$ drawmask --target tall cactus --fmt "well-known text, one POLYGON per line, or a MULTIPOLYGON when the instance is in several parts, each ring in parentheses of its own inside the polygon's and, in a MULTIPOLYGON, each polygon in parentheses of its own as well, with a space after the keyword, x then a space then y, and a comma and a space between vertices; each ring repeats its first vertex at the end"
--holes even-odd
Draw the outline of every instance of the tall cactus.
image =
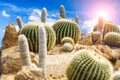
POLYGON ((46 35, 45 29, 43 25, 40 25, 39 28, 39 67, 43 68, 45 71, 45 61, 47 53, 47 48, 46 35))
POLYGON ((23 66, 31 66, 31 60, 30 56, 28 43, 26 37, 24 35, 20 35, 18 38, 19 45, 20 51, 20 53, 22 61, 23 66))
POLYGON ((71 37, 74 41, 76 43, 79 41, 81 34, 80 28, 79 28, 78 24, 71 20, 64 19, 60 19, 52 26, 56 34, 56 44, 60 44, 60 40, 61 42, 62 38, 67 37, 71 37))
POLYGON ((23 25, 22 21, 19 15, 18 17, 17 15, 16 20, 18 25, 20 30, 21 30, 21 29, 23 25))
POLYGON ((80 20, 78 15, 76 15, 75 20, 75 22, 79 25, 80 24, 80 20))
POLYGON ((47 12, 46 8, 43 8, 41 14, 41 22, 46 22, 47 12))
POLYGON ((83 51, 78 51, 75 56, 74 56, 67 69, 66 72, 68 80, 112 80, 113 67, 112 66, 110 62, 105 58, 99 54, 93 51, 89 50, 81 50, 83 51))
MULTIPOLYGON (((120 30, 118 26, 113 23, 109 21, 104 21, 104 26, 103 33, 103 37, 104 37, 106 33, 111 32, 116 32, 120 33, 120 30)), ((98 27, 98 23, 97 26, 96 24, 94 28, 93 31, 97 31, 98 27)))
POLYGON ((66 13, 65 9, 63 5, 61 5, 60 8, 60 17, 62 18, 66 18, 66 13))
POLYGON ((105 44, 106 44, 113 47, 120 47, 120 33, 114 32, 109 32, 104 36, 104 40, 105 44))

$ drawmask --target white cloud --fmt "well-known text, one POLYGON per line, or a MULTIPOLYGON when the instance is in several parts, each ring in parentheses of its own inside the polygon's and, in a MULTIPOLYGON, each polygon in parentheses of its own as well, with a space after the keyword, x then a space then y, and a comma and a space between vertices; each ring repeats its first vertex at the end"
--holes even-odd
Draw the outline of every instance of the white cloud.
POLYGON ((51 26, 55 23, 56 19, 48 18, 47 19, 46 23, 50 25, 51 26))
POLYGON ((81 26, 82 29, 87 31, 87 33, 92 32, 95 25, 97 24, 97 20, 95 19, 91 19, 93 20, 84 21, 82 28, 81 26))
POLYGON ((4 17, 10 17, 10 15, 4 10, 3 9, 2 14, 4 17))

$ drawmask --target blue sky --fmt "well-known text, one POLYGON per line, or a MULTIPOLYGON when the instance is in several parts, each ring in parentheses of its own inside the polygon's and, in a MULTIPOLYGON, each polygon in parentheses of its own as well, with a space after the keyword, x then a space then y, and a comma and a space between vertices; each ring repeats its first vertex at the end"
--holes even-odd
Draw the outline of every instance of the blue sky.
POLYGON ((18 0, 0 0, 0 34, 0 45, 1 47, 2 40, 4 33, 5 27, 11 22, 15 24, 17 29, 18 29, 16 21, 16 16, 20 16, 22 19, 24 24, 25 24, 31 21, 40 21, 40 16, 41 10, 44 6, 47 9, 48 13, 47 19, 47 23, 51 25, 59 18, 59 9, 60 5, 64 5, 65 6, 67 18, 72 19, 77 15, 80 17, 80 26, 83 31, 84 32, 86 33, 91 31, 93 27, 96 23, 97 22, 97 18, 96 15, 98 11, 103 9, 107 11, 108 12, 108 16, 109 20, 114 22, 116 25, 120 25, 120 20, 119 22, 120 16, 119 17, 120 11, 120 0, 18 0))

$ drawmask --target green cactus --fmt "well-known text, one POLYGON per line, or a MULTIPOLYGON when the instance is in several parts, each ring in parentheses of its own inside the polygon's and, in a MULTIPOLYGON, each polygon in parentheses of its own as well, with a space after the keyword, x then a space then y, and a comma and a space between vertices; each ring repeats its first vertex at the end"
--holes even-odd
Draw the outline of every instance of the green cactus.
POLYGON ((66 13, 65 9, 63 5, 61 5, 60 8, 60 17, 62 18, 66 18, 66 13))
MULTIPOLYGON (((113 23, 109 21, 105 21, 104 24, 103 33, 103 37, 104 37, 106 33, 111 32, 116 32, 120 33, 120 30, 118 26, 117 26, 113 23)), ((94 29, 93 30, 93 31, 97 31, 98 27, 98 25, 99 24, 95 25, 94 29)))
POLYGON ((45 61, 47 53, 47 46, 46 37, 46 33, 45 29, 43 25, 40 25, 39 28, 39 67, 43 68, 44 72, 45 70, 45 61))
POLYGON ((19 35, 18 40, 19 44, 20 52, 21 57, 23 66, 31 66, 31 60, 29 50, 28 42, 27 41, 27 37, 26 39, 25 35, 19 35))
POLYGON ((114 32, 109 32, 104 36, 104 40, 105 44, 106 44, 113 47, 120 47, 120 33, 114 32))
POLYGON ((74 41, 75 43, 79 43, 78 42, 80 38, 81 32, 79 27, 78 24, 71 20, 63 19, 58 20, 53 26, 52 26, 56 34, 56 44, 60 44, 61 39, 64 37, 71 37, 74 41))
POLYGON ((76 16, 75 18, 75 22, 79 25, 80 21, 79 16, 76 16))
POLYGON ((67 42, 72 44, 73 46, 74 44, 74 40, 72 38, 68 37, 64 37, 63 39, 62 37, 61 43, 62 45, 67 42))
POLYGON ((66 71, 66 73, 68 80, 112 80, 112 78, 113 68, 110 62, 105 58, 99 54, 94 51, 90 50, 81 50, 76 53, 74 54, 76 54, 73 58, 68 67, 66 71))
POLYGON ((38 40, 38 33, 39 25, 43 25, 44 26, 46 31, 47 45, 47 50, 48 50, 52 49, 55 44, 56 40, 56 36, 54 31, 51 27, 44 23, 36 22, 31 22, 29 23, 25 25, 23 25, 25 26, 21 29, 20 34, 24 34, 27 38, 28 39, 29 47, 30 51, 37 53, 38 51, 38 45, 39 47, 38 40))
POLYGON ((22 22, 21 17, 17 16, 16 19, 18 25, 20 30, 21 30, 22 26, 23 26, 22 22))
POLYGON ((73 45, 71 43, 67 42, 63 44, 63 50, 66 52, 71 52, 73 49, 73 45))
POLYGON ((43 8, 41 14, 41 22, 46 22, 47 12, 46 8, 43 8))
POLYGON ((114 72, 113 76, 113 80, 120 80, 120 71, 115 71, 117 72, 114 72))

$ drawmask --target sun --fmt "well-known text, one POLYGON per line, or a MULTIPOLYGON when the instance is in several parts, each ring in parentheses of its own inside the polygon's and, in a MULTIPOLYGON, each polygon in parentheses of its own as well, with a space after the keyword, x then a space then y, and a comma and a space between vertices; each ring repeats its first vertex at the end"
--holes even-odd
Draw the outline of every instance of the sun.
POLYGON ((102 17, 106 20, 107 20, 109 15, 107 10, 100 10, 99 12, 98 10, 97 17, 102 17))

